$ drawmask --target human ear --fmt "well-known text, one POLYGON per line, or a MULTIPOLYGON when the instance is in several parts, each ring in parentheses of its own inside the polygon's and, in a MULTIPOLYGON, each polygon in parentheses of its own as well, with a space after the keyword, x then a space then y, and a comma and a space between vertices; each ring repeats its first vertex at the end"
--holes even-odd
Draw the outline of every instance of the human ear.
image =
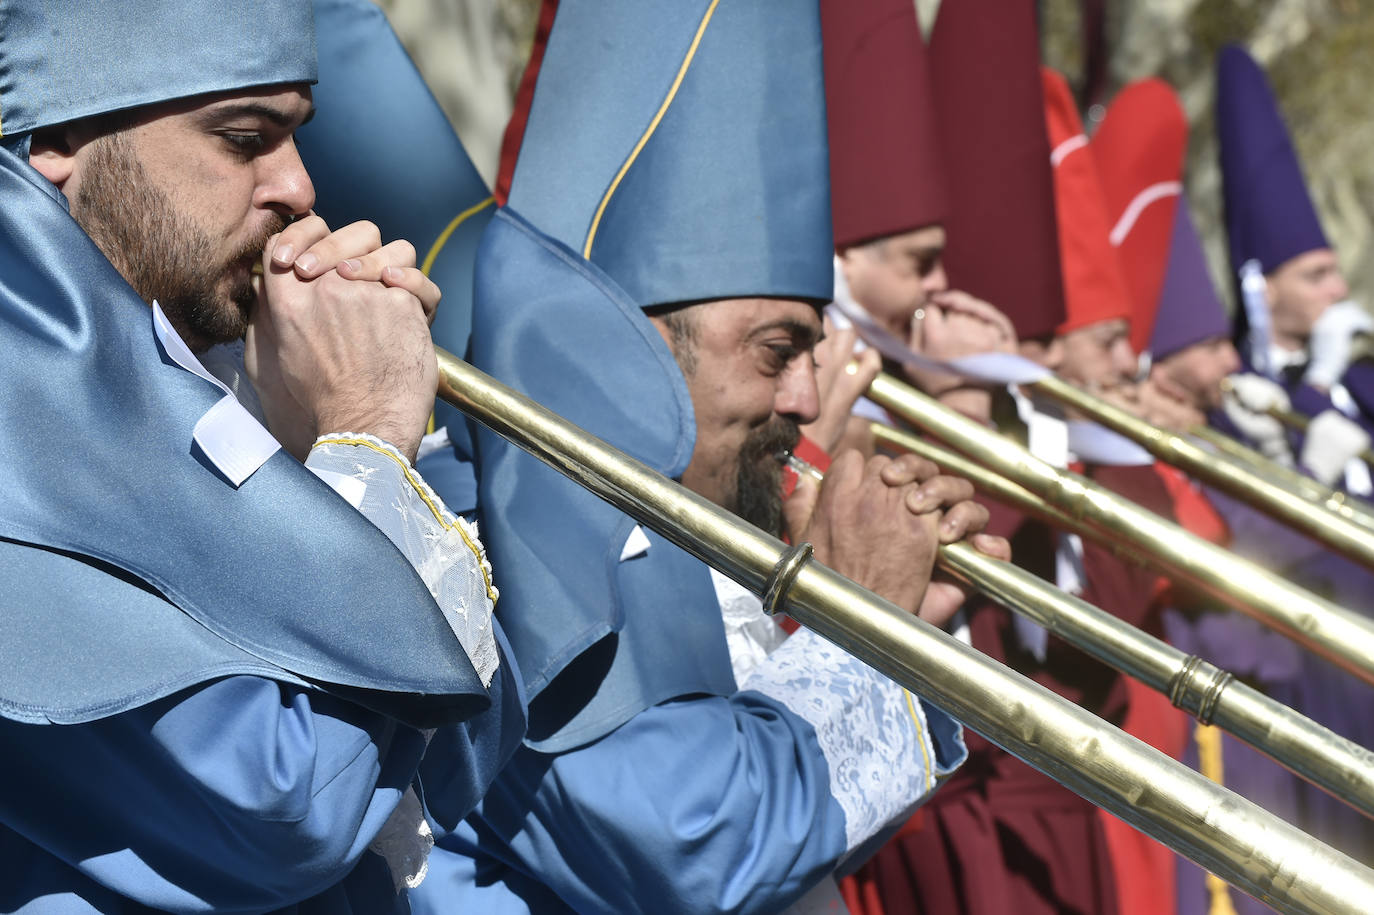
POLYGON ((30 140, 29 164, 62 191, 75 170, 76 155, 74 142, 68 127, 59 126, 36 131, 30 140))

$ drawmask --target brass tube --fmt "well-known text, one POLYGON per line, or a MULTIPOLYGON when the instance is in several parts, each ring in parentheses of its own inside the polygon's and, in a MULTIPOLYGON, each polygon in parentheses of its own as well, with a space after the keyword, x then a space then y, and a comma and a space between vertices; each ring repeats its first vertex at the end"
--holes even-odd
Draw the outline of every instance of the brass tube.
POLYGON ((1166 563, 1171 577, 1193 586, 1250 615, 1370 683, 1374 683, 1374 623, 1294 585, 1075 474, 1052 467, 1012 441, 946 407, 908 385, 883 374, 869 387, 869 398, 1023 486, 1075 519, 1100 530, 1107 538, 1125 540, 1166 563))
POLYGON ((1051 375, 1028 385, 1029 390, 1080 412, 1106 427, 1138 443, 1158 459, 1182 469, 1194 477, 1236 497, 1367 567, 1374 568, 1374 532, 1324 510, 1285 488, 1227 461, 1218 461, 1203 448, 1181 436, 1164 431, 1097 397, 1051 375))
POLYGON ((1214 873, 1283 912, 1358 912, 1374 894, 1374 872, 1059 697, 1009 670, 822 565, 804 562, 804 555, 674 483, 436 347, 440 368, 439 396, 758 594, 771 592, 797 620, 940 707, 1022 759, 1214 873))
MULTIPOLYGON (((947 473, 967 479, 981 492, 1061 529, 1097 536, 1099 532, 1078 523, 1070 516, 1051 505, 1021 485, 959 453, 927 440, 911 432, 875 421, 870 426, 876 442, 893 446, 914 453, 936 464, 947 473)), ((1141 555, 1132 551, 1132 557, 1141 555)), ((1111 541, 1112 546, 1121 545, 1111 541)))
MULTIPOLYGON (((1272 405, 1266 409, 1265 413, 1300 433, 1305 433, 1311 421, 1309 417, 1295 410, 1282 408, 1276 405, 1272 405)), ((1374 452, 1369 449, 1365 449, 1355 455, 1367 464, 1374 466, 1374 452)))
MULTIPOLYGON (((1374 818, 1374 753, 1322 726, 1293 709, 1238 681, 1227 673, 1128 624, 1113 615, 1014 566, 991 559, 961 543, 941 547, 937 561, 944 570, 1110 666, 1141 681, 1205 724, 1216 724, 1309 782, 1374 818)), ((1080 532, 1113 546, 1099 534, 1050 507, 1032 493, 966 458, 905 431, 874 423, 875 437, 929 459, 951 474, 967 478, 980 490, 1003 502, 1037 515, 1059 529, 1080 532)))
POLYGON ((1219 454, 1244 463, 1257 473, 1268 476, 1285 485, 1305 498, 1342 517, 1367 529, 1374 530, 1374 511, 1359 500, 1303 474, 1293 468, 1272 460, 1245 445, 1215 429, 1204 426, 1189 430, 1188 434, 1216 450, 1219 454))

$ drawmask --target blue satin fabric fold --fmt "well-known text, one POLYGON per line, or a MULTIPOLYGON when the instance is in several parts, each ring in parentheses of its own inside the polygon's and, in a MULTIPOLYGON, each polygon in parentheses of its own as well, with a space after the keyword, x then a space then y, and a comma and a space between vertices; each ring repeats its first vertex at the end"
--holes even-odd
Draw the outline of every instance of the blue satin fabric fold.
POLYGON ((5 561, 11 569, 32 570, 24 588, 7 588, 0 602, 6 637, 0 640, 0 714, 22 721, 80 722, 115 714, 198 681, 238 671, 317 684, 373 709, 423 727, 460 719, 488 706, 486 692, 425 586, 387 538, 290 456, 278 452, 236 491, 201 461, 191 439, 195 421, 222 396, 216 387, 167 361, 155 340, 149 311, 74 222, 51 186, 7 148, 0 149, 0 386, 6 393, 0 441, 0 537, 14 542, 5 561), (110 579, 104 590, 88 568, 77 573, 37 550, 67 552, 110 579), (150 599, 153 592, 181 610, 173 614, 150 599))
POLYGON ((844 811, 830 792, 829 769, 811 726, 776 699, 746 690, 729 697, 698 697, 653 707, 602 740, 573 752, 553 756, 522 750, 493 785, 476 812, 449 835, 438 834, 429 876, 410 896, 415 915, 482 913, 646 912, 675 914, 779 912, 833 870, 846 848, 844 811))
POLYGON ((610 0, 562 0, 549 38, 511 186, 509 204, 540 229, 577 251, 587 255, 643 307, 677 302, 762 295, 829 301, 833 288, 829 171, 818 7, 813 3, 610 0))
MULTIPOLYGON (((513 570, 504 580, 497 614, 511 643, 531 698, 529 745, 552 752, 590 742, 657 702, 687 693, 729 694, 735 689, 711 582, 705 565, 656 535, 647 554, 621 563, 620 555, 634 521, 487 429, 477 433, 482 535, 496 566, 513 570), (707 618, 682 627, 680 614, 688 607, 712 608, 707 618), (657 595, 673 594, 670 604, 657 595)), ((531 227, 508 207, 497 212, 482 242, 476 280, 472 360, 477 366, 670 477, 680 476, 692 453, 696 430, 686 384, 664 340, 638 307, 593 266, 531 227)))
MULTIPOLYGON (((495 208, 490 193, 446 117, 378 7, 369 0, 315 0, 320 79, 313 92, 317 115, 297 132, 297 143, 317 192, 316 212, 335 228, 364 218, 377 224, 385 242, 404 238, 416 247, 417 261, 444 293, 432 329, 435 342, 459 356, 466 354, 471 326, 473 271, 478 241, 495 208)), ((445 403, 435 404, 436 427, 446 427, 464 455, 472 453, 462 415, 445 403)), ((454 510, 470 510, 475 499, 475 480, 469 465, 448 487, 454 510)), ((461 468, 450 463, 441 472, 456 476, 461 468)))
MULTIPOLYGON (((95 913, 297 910, 292 902, 322 892, 331 901, 380 889, 395 897, 391 878, 350 873, 376 835, 410 782, 426 746, 419 732, 319 692, 287 688, 259 677, 229 677, 209 685, 78 727, 43 727, 0 720, 0 740, 12 754, 0 803, 0 912, 95 913)), ((345 911, 306 904, 299 911, 345 911)))

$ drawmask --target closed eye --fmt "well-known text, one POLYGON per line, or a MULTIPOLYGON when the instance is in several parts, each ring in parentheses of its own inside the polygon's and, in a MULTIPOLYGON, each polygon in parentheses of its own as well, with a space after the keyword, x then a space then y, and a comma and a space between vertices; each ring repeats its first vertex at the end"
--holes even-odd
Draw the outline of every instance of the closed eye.
POLYGON ((264 150, 267 145, 267 140, 262 133, 251 131, 227 131, 219 134, 235 153, 245 158, 251 158, 264 150))
POLYGON ((770 368, 777 373, 781 371, 803 351, 797 345, 790 344, 765 344, 765 349, 770 353, 769 360, 770 368))

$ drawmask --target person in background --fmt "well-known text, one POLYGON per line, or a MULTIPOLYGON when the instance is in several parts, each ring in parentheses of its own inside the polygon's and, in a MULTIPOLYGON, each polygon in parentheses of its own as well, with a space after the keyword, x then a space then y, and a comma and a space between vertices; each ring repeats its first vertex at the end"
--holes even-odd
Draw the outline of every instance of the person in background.
MULTIPOLYGON (((827 0, 821 4, 824 39, 833 226, 836 246, 836 300, 826 311, 837 330, 852 328, 865 350, 898 347, 940 361, 988 351, 1014 352, 1016 336, 1010 321, 992 305, 950 286, 944 260, 949 201, 926 48, 912 6, 899 0, 855 6, 827 0)), ((983 422, 990 421, 993 394, 986 384, 896 361, 886 356, 883 369, 904 378, 949 406, 983 422)), ((891 421, 884 411, 864 399, 847 425, 844 440, 871 449, 866 425, 873 420, 891 421)), ((829 450, 838 450, 842 439, 819 429, 815 434, 829 450)))
MULTIPOLYGON (((1241 304, 1236 323, 1237 343, 1246 371, 1278 383, 1280 389, 1242 377, 1236 380, 1233 397, 1249 412, 1263 414, 1270 405, 1293 409, 1313 419, 1306 434, 1319 440, 1310 447, 1304 446, 1301 462, 1322 481, 1367 497, 1373 489, 1366 464, 1352 458, 1369 447, 1374 414, 1374 364, 1362 358, 1374 321, 1358 303, 1348 300, 1349 289, 1309 196, 1298 159, 1265 74, 1243 48, 1226 46, 1218 56, 1216 113, 1230 260, 1241 304)), ((1277 456, 1285 443, 1264 424, 1230 416, 1228 431, 1251 437, 1258 448, 1277 456)))

